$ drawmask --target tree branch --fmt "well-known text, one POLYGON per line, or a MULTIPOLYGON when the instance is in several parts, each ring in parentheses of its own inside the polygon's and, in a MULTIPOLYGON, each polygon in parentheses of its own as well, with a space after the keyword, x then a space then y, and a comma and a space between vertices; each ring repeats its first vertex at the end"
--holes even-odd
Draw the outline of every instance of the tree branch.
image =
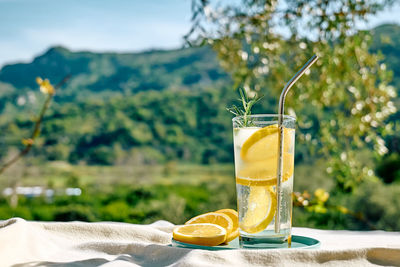
MULTIPOLYGON (((38 136, 40 131, 40 127, 43 120, 44 115, 49 106, 51 101, 54 96, 54 94, 48 94, 39 114, 39 117, 36 121, 31 134, 30 137, 25 145, 25 148, 22 150, 16 155, 8 161, 1 165, 0 166, 0 174, 1 174, 8 168, 29 152, 32 147, 34 143, 34 141, 38 136)), ((55 87, 55 89, 57 89, 64 85, 70 78, 72 76, 68 75, 62 79, 55 87)))

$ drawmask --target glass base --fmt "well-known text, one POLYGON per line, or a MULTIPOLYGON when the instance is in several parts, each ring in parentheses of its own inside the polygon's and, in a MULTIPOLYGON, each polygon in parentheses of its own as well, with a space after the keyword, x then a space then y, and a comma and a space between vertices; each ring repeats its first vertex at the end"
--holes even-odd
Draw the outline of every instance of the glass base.
POLYGON ((256 249, 258 248, 262 249, 269 248, 291 248, 291 239, 290 230, 284 231, 278 234, 273 231, 269 230, 264 231, 253 235, 246 233, 240 231, 239 242, 241 248, 252 248, 256 249))

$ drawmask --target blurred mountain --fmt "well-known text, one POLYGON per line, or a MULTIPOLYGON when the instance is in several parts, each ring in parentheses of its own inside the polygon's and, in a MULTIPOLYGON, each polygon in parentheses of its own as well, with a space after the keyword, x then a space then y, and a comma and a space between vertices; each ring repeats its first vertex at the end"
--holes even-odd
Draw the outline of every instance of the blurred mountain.
POLYGON ((371 32, 373 37, 373 41, 370 49, 374 52, 380 51, 385 57, 384 61, 389 69, 393 71, 393 83, 398 90, 398 93, 400 93, 400 25, 392 24, 386 24, 374 28, 371 32))
POLYGON ((23 91, 36 88, 35 80, 37 76, 48 78, 54 85, 70 73, 72 78, 65 89, 59 93, 57 97, 69 96, 69 99, 85 92, 93 93, 120 92, 127 95, 141 91, 173 89, 200 89, 206 87, 214 87, 228 78, 227 74, 220 68, 215 54, 209 47, 180 49, 166 51, 156 50, 137 53, 109 53, 73 52, 63 47, 53 47, 43 54, 37 57, 30 63, 7 65, 0 70, 0 82, 7 83, 18 89, 23 91))

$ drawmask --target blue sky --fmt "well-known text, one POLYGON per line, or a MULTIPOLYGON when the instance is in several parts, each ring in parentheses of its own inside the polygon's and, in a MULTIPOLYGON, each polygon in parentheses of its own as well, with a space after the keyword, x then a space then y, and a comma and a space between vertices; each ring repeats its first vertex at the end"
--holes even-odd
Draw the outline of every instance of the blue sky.
MULTIPOLYGON (((176 48, 183 44, 182 37, 190 29, 191 0, 55 0, 0 0, 0 67, 4 64, 30 60, 53 45, 62 45, 74 50, 111 51, 138 51, 153 48, 176 48)), ((369 24, 363 27, 370 27, 385 22, 396 22, 400 24, 400 5, 373 18, 369 24)))

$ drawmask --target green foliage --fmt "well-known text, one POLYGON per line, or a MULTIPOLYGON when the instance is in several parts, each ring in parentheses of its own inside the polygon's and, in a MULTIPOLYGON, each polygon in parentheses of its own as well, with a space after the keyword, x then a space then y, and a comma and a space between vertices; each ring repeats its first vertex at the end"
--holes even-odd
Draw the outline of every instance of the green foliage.
MULTIPOLYGON (((391 231, 397 231, 400 227, 400 223, 396 218, 400 216, 398 195, 400 192, 400 187, 395 183, 387 185, 379 181, 366 182, 358 186, 356 191, 352 194, 340 193, 337 192, 332 196, 327 195, 323 197, 322 190, 319 194, 316 190, 314 199, 309 199, 307 204, 294 210, 294 224, 298 226, 316 227, 327 229, 373 229, 383 229, 391 231)), ((303 197, 306 193, 302 196, 296 195, 296 202, 303 197)))
MULTIPOLYGON (((400 192, 400 188, 397 184, 386 185, 382 183, 367 183, 358 188, 354 198, 349 199, 350 205, 354 207, 356 212, 362 214, 364 218, 378 229, 383 229, 391 231, 397 231, 400 227, 400 221, 396 218, 400 218, 400 197, 399 199, 400 192)), ((355 227, 352 228, 364 228, 367 226, 361 221, 354 219, 355 227)))
POLYGON ((87 154, 89 164, 112 165, 114 162, 115 158, 115 154, 114 154, 112 149, 111 148, 110 150, 108 146, 98 146, 94 148, 93 148, 88 151, 88 156, 87 154))
POLYGON ((34 219, 30 210, 29 207, 24 206, 16 208, 16 209, 9 206, 10 205, 5 205, 3 204, 0 208, 0 218, 2 218, 7 219, 13 217, 19 217, 27 219, 25 220, 30 220, 34 219))
POLYGON ((368 15, 376 13, 393 1, 373 1, 352 3, 340 1, 291 1, 283 7, 279 6, 276 1, 245 1, 219 4, 217 13, 213 1, 194 1, 194 10, 192 36, 196 41, 212 44, 226 70, 232 73, 235 84, 256 92, 261 92, 278 101, 283 85, 311 55, 316 54, 320 57, 308 76, 301 78, 288 96, 286 105, 290 113, 296 113, 298 122, 297 143, 301 146, 305 145, 319 156, 325 156, 330 163, 328 175, 336 181, 336 189, 346 192, 351 192, 363 181, 371 178, 373 169, 363 165, 358 156, 358 150, 369 149, 382 156, 387 152, 382 135, 390 129, 385 120, 396 111, 392 100, 396 95, 394 88, 390 85, 391 75, 381 63, 382 57, 369 51, 372 38, 369 33, 355 30, 354 25, 355 21, 366 19, 368 15), (290 30, 290 37, 284 38, 277 33, 276 29, 278 21, 290 30), (314 41, 303 37, 302 28, 306 28, 308 33, 312 32, 314 41), (311 10, 315 13, 311 16, 303 16, 311 10))
POLYGON ((389 155, 382 158, 382 159, 378 164, 376 171, 377 175, 386 183, 390 183, 395 182, 395 181, 400 182, 400 155, 396 153, 393 153, 389 155))
MULTIPOLYGON (((234 92, 226 87, 219 90, 206 90, 198 92, 182 91, 178 94, 171 91, 141 93, 125 97, 115 96, 108 99, 90 99, 85 101, 72 103, 65 103, 60 106, 55 105, 47 117, 40 135, 42 142, 33 148, 32 156, 48 160, 67 160, 73 163, 84 162, 91 164, 111 165, 116 164, 141 164, 162 163, 168 160, 178 160, 202 163, 221 162, 232 162, 232 156, 231 117, 225 109, 235 97, 234 92)), ((7 144, 19 146, 19 140, 31 126, 29 118, 19 120, 19 129, 13 129, 11 122, 0 125, 3 134, 9 138, 7 144)))
POLYGON ((107 205, 106 205, 101 208, 101 212, 102 216, 101 215, 102 220, 111 221, 124 221, 128 218, 129 219, 131 212, 131 208, 126 202, 122 201, 114 201, 107 205))
MULTIPOLYGON (((86 222, 95 221, 95 215, 94 215, 89 207, 81 205, 74 204, 70 204, 62 207, 58 207, 56 208, 58 209, 54 210, 52 221, 88 221, 86 222)), ((41 220, 40 216, 37 220, 41 220)))

